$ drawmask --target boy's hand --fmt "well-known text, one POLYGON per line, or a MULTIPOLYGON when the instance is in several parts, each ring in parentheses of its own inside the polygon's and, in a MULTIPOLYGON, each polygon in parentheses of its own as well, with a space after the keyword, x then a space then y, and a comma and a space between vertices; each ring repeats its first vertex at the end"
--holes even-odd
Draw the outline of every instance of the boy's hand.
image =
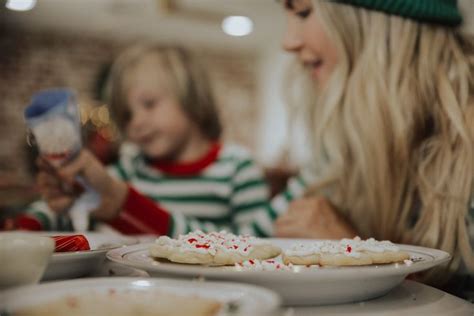
POLYGON ((102 164, 94 155, 87 150, 82 149, 76 158, 64 166, 52 171, 39 165, 42 170, 38 175, 38 184, 40 191, 50 207, 56 212, 65 210, 70 207, 75 198, 78 196, 76 176, 80 176, 94 189, 98 192, 101 198, 101 202, 97 210, 94 210, 94 215, 100 219, 111 219, 117 216, 126 197, 128 190, 126 183, 111 177, 102 164))
POLYGON ((39 171, 36 177, 36 186, 43 199, 48 205, 53 212, 59 213, 68 209, 72 204, 75 198, 79 195, 80 191, 77 191, 72 187, 63 182, 56 170, 44 159, 40 157, 37 160, 37 164, 39 168, 39 171))
POLYGON ((325 198, 320 197, 316 198, 304 198, 293 201, 290 205, 288 212, 279 217, 275 223, 275 234, 279 237, 304 238, 325 239, 331 239, 352 238, 358 234, 349 222, 341 216, 332 204, 325 198))

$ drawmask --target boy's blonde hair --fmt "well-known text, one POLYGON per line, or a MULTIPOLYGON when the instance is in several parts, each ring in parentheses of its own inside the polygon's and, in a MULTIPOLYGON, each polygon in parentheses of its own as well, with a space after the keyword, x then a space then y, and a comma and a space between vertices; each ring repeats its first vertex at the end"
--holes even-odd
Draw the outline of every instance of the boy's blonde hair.
POLYGON ((152 58, 153 62, 148 71, 160 73, 167 81, 173 95, 191 120, 196 123, 203 134, 210 140, 218 140, 223 132, 217 108, 207 75, 199 63, 183 48, 171 46, 162 46, 154 44, 142 44, 130 47, 118 56, 112 67, 107 86, 107 97, 112 114, 120 130, 124 131, 130 118, 127 102, 127 77, 143 60, 152 58))
POLYGON ((473 192, 474 162, 474 42, 457 29, 420 23, 398 17, 345 5, 313 0, 313 9, 337 47, 340 61, 325 89, 304 108, 308 117, 314 152, 314 164, 321 179, 307 194, 327 194, 364 237, 372 237, 442 249, 454 256, 448 267, 450 272, 457 270, 462 260, 470 270, 474 272, 474 258, 466 225, 466 217, 473 192))

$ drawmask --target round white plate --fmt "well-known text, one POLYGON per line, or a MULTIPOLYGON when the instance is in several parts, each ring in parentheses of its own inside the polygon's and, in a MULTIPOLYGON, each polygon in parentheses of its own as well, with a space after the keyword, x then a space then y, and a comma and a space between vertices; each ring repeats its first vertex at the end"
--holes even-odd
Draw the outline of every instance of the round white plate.
MULTIPOLYGON (((209 282, 151 278, 90 278, 46 283, 40 285, 21 287, 0 293, 0 314, 4 311, 12 313, 20 307, 32 307, 65 297, 77 296, 94 291, 98 293, 108 293, 112 290, 116 292, 143 291, 153 291, 158 290, 166 293, 185 296, 195 296, 217 300, 224 304, 224 309, 217 315, 273 315, 277 312, 280 301, 278 295, 269 290, 249 285, 224 282, 209 282), (232 313, 224 311, 230 309, 232 313)), ((150 299, 147 295, 142 299, 150 299)))
MULTIPOLYGON (((180 264, 162 260, 158 261, 150 257, 148 249, 150 244, 141 244, 112 250, 107 253, 107 257, 111 260, 122 264, 145 270, 152 276, 159 276, 204 277, 212 279, 229 280, 256 284, 272 289, 280 294, 285 304, 292 305, 316 305, 352 302, 365 300, 384 295, 403 281, 408 274, 425 270, 448 261, 450 257, 448 253, 439 250, 415 246, 399 245, 402 250, 407 251, 414 260, 412 264, 394 264, 353 267, 313 267, 295 266, 289 271, 282 270, 274 271, 255 271, 232 266, 222 267, 215 267, 180 264)), ((295 243, 307 244, 315 241, 307 239, 267 239, 284 250, 295 243)))
POLYGON ((86 251, 64 252, 54 253, 42 278, 42 281, 46 281, 80 277, 88 275, 98 268, 102 262, 106 259, 106 254, 109 250, 127 245, 132 245, 137 243, 137 239, 125 236, 91 232, 79 233, 51 232, 39 232, 38 235, 45 236, 72 235, 81 234, 85 236, 89 243, 91 250, 86 251))

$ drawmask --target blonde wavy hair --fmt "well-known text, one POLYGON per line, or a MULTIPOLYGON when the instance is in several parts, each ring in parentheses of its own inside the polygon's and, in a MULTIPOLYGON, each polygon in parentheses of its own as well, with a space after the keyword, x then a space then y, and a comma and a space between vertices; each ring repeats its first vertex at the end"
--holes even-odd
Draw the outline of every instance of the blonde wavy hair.
POLYGON ((315 165, 321 177, 317 184, 308 191, 308 195, 324 193, 353 224, 363 237, 372 237, 442 249, 450 253, 453 258, 444 269, 454 273, 463 261, 470 271, 474 271, 474 256, 470 245, 466 222, 469 200, 473 193, 474 163, 474 40, 453 28, 419 23, 399 17, 346 5, 313 0, 313 9, 338 49, 340 62, 324 89, 305 107, 313 143, 315 165))

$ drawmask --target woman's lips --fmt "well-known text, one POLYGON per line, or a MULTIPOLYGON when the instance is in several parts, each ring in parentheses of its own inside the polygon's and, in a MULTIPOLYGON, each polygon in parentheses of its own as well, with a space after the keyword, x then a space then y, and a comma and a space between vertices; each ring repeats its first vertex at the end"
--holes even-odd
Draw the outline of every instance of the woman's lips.
POLYGON ((311 76, 313 79, 317 79, 324 63, 323 62, 322 60, 316 60, 316 61, 305 63, 305 65, 310 71, 311 76))

